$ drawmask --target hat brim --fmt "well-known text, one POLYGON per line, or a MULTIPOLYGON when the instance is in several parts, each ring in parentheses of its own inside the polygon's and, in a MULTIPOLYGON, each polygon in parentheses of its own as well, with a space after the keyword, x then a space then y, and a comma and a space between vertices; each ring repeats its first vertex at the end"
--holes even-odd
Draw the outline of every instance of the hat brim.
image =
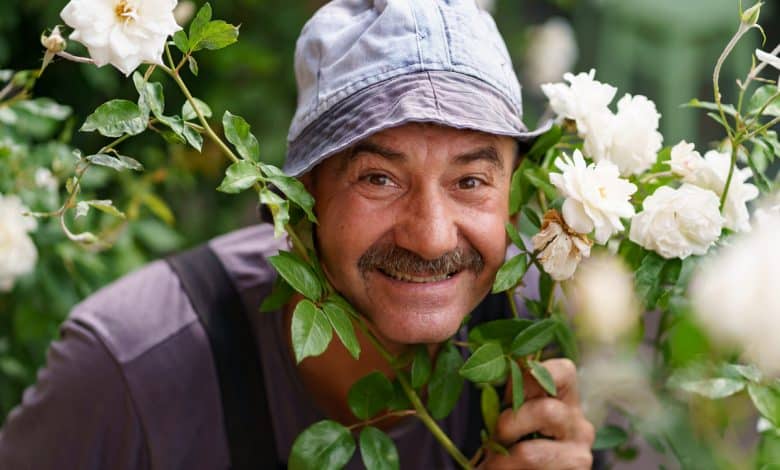
POLYGON ((307 172, 325 159, 380 131, 411 122, 429 122, 455 128, 480 131, 497 135, 511 136, 526 143, 550 129, 551 121, 530 132, 521 119, 521 111, 515 108, 492 87, 481 80, 457 72, 441 71, 425 71, 398 76, 372 85, 346 98, 304 129, 302 133, 289 144, 284 170, 288 175, 298 176, 307 172))

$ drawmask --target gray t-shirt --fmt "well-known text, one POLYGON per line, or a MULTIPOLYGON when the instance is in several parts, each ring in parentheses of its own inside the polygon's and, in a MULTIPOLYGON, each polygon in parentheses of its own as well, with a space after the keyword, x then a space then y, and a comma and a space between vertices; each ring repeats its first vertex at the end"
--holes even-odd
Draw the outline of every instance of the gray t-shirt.
MULTIPOLYGON (((76 306, 61 330, 61 339, 51 345, 45 367, 39 372, 37 383, 25 391, 21 405, 11 412, 0 433, 0 469, 227 469, 230 462, 216 374, 207 337, 177 277, 164 261, 156 261, 104 288, 76 306)), ((257 225, 216 238, 209 243, 233 281, 250 316, 264 370, 268 403, 273 422, 268 437, 274 436, 279 457, 286 459, 296 436, 314 422, 326 418, 309 397, 300 380, 282 332, 281 313, 259 313, 258 306, 270 290, 276 273, 266 260, 286 244, 283 239, 275 239, 270 225, 257 225)), ((402 468, 419 469, 454 468, 450 459, 420 422, 411 418, 388 431, 399 449, 402 468)), ((453 413, 441 423, 457 445, 464 441, 467 415, 467 397, 465 392, 453 413)), ((348 468, 362 468, 357 451, 348 468)))

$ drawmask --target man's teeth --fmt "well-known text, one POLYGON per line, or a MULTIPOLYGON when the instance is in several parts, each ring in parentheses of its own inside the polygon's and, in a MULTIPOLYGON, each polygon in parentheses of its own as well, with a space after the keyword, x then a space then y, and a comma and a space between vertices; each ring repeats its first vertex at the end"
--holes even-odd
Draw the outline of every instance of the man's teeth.
POLYGON ((395 271, 383 271, 384 273, 393 278, 400 281, 418 283, 426 283, 442 281, 452 277, 453 273, 447 273, 430 276, 421 276, 395 271))

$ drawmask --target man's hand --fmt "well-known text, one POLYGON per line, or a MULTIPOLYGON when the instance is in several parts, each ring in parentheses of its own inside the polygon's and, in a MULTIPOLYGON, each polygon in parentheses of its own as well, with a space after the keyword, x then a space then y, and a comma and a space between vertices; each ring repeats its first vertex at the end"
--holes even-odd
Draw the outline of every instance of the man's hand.
POLYGON ((495 439, 509 450, 508 456, 491 452, 479 468, 489 470, 510 469, 514 470, 525 469, 575 470, 590 469, 592 464, 591 448, 595 437, 594 427, 584 416, 580 407, 577 385, 576 367, 569 359, 552 359, 543 363, 552 376, 557 387, 557 397, 550 397, 528 373, 524 378, 525 403, 514 413, 511 408, 501 413, 496 426, 495 439), (518 441, 531 433, 539 433, 547 438, 518 441))

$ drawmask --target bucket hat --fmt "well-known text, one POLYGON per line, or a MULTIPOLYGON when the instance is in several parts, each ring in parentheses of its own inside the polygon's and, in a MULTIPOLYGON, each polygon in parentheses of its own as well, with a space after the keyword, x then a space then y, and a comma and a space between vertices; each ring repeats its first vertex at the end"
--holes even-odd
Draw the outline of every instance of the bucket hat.
POLYGON ((474 0, 335 0, 320 8, 305 25, 296 44, 295 67, 298 90, 297 109, 289 129, 287 156, 284 169, 291 177, 305 173, 326 158, 345 149, 376 132, 410 122, 431 122, 446 126, 514 137, 522 141, 529 140, 549 129, 549 124, 530 132, 522 120, 521 89, 504 42, 491 15, 479 8, 474 0))

